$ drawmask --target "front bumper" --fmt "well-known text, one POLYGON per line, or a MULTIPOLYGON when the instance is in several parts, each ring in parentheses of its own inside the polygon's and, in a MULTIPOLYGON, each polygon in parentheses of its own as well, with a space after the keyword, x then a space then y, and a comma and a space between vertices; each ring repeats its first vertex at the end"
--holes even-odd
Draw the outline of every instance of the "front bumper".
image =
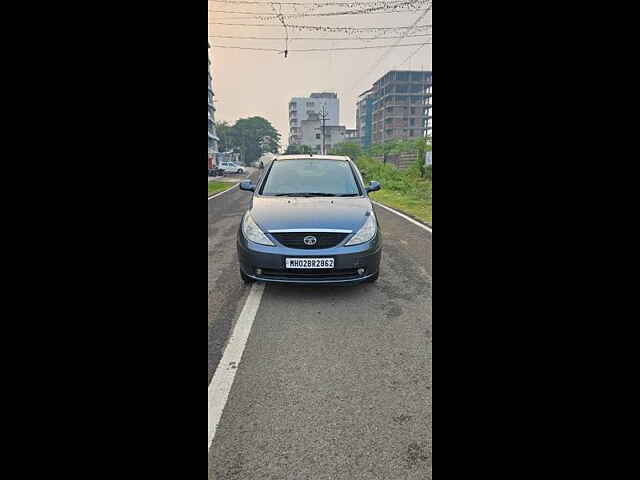
POLYGON ((371 278, 378 273, 382 249, 381 235, 377 235, 372 241, 364 244, 350 247, 341 246, 324 249, 297 249, 280 246, 270 247, 248 242, 239 232, 237 245, 240 268, 244 274, 255 280, 273 283, 282 283, 306 285, 321 284, 351 285, 364 282, 371 278), (334 270, 309 270, 285 269, 285 258, 306 258, 334 258, 334 270), (356 272, 361 267, 366 271, 361 275, 356 272), (263 272, 259 275, 255 269, 259 269, 263 272))

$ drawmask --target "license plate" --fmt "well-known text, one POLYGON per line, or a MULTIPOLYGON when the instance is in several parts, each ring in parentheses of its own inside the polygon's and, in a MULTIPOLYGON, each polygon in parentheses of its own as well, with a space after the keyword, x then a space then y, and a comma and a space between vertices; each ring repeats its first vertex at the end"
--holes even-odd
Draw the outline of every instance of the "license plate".
POLYGON ((286 269, 330 269, 334 268, 334 258, 286 258, 286 269))

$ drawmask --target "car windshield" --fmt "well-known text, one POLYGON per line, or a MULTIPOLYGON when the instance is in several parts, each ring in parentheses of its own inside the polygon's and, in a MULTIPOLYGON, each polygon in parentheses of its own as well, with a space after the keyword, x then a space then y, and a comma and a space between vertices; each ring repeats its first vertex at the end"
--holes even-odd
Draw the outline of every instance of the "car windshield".
POLYGON ((274 163, 267 177, 260 193, 269 196, 360 196, 361 192, 348 162, 341 160, 333 160, 303 159, 301 160, 281 160, 274 163))

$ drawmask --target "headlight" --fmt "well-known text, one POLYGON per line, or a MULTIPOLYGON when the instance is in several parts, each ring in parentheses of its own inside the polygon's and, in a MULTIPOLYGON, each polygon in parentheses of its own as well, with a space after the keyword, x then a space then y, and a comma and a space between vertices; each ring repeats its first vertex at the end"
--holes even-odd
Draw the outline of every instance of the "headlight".
POLYGON ((248 211, 243 218, 242 229, 243 234, 245 238, 255 243, 270 246, 274 246, 274 243, 262 232, 253 219, 248 211))
POLYGON ((344 246, 349 246, 361 244, 369 241, 374 238, 377 230, 376 220, 374 214, 371 212, 364 224, 361 228, 352 239, 347 242, 344 246))

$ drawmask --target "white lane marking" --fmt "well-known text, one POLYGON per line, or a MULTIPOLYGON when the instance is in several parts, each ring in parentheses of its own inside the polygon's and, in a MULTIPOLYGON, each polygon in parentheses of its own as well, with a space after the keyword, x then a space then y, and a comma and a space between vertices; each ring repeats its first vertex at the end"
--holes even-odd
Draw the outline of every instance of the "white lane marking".
POLYGON ((396 214, 414 224, 421 228, 422 228, 432 233, 432 229, 425 225, 419 222, 418 222, 404 214, 396 210, 375 201, 371 201, 375 204, 379 206, 396 214))
POLYGON ((208 197, 208 201, 209 200, 213 199, 236 188, 239 184, 235 184, 234 186, 228 189, 221 192, 210 197, 208 197))
POLYGON ((210 448, 223 412, 224 408, 244 351, 245 346, 263 295, 265 285, 261 283, 254 283, 236 324, 208 389, 208 447, 210 448))

